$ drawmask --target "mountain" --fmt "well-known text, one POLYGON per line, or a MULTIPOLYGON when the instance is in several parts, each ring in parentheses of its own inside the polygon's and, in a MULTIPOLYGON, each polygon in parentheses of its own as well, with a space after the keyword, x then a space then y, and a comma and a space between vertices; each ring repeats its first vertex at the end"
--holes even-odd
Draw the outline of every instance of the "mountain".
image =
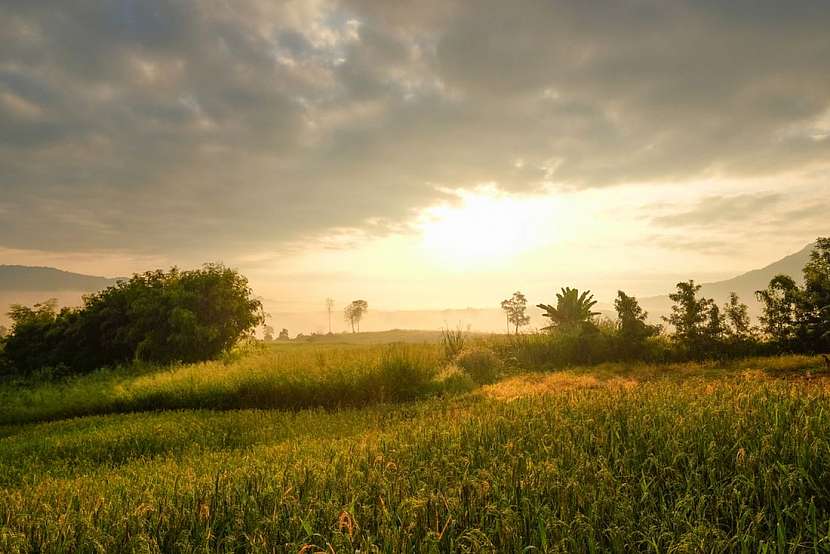
POLYGON ((100 290, 116 283, 116 279, 73 273, 49 267, 37 267, 14 265, 0 265, 0 292, 5 291, 35 292, 42 291, 79 291, 90 292, 100 290))
MULTIPOLYGON (((785 257, 760 269, 756 269, 727 280, 702 284, 701 295, 708 298, 713 298, 719 305, 724 303, 728 300, 730 292, 735 292, 749 307, 751 315, 756 316, 760 314, 762 308, 755 298, 755 291, 766 288, 773 277, 780 274, 789 275, 800 283, 802 279, 802 270, 808 261, 814 244, 810 244, 801 250, 785 257)), ((673 304, 668 295, 640 298, 641 307, 649 311, 650 319, 656 319, 669 313, 673 304)))
POLYGON ((15 265, 0 265, 0 324, 8 325, 7 311, 12 304, 31 305, 54 297, 61 306, 74 306, 80 304, 82 295, 100 290, 116 283, 117 279, 68 272, 48 267, 35 267, 15 265))

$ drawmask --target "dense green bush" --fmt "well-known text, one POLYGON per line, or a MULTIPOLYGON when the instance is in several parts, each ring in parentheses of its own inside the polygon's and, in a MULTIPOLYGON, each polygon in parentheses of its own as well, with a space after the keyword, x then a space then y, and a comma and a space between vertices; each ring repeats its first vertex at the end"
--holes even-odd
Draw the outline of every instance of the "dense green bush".
POLYGON ((197 270, 183 271, 174 268, 167 272, 159 270, 136 275, 102 291, 85 297, 82 307, 75 309, 65 308, 58 312, 53 301, 32 307, 14 306, 10 314, 14 325, 2 348, 5 363, 15 374, 28 375, 47 367, 59 373, 88 371, 138 360, 157 363, 192 362, 212 359, 230 348, 263 321, 261 303, 254 298, 245 276, 220 264, 208 264, 197 270))

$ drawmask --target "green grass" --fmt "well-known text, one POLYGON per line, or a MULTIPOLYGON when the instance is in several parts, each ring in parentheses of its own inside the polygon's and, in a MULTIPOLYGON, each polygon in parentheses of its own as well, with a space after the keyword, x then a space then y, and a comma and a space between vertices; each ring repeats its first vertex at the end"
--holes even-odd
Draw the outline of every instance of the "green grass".
MULTIPOLYGON (((780 357, 719 364, 660 366, 613 364, 549 374, 520 374, 473 392, 395 403, 395 398, 366 396, 352 407, 322 410, 198 409, 104 415, 0 426, 0 552, 278 552, 351 551, 424 552, 477 551, 620 552, 790 552, 830 550, 830 389, 814 358, 780 357)), ((223 390, 218 399, 239 393, 238 382, 282 382, 288 369, 315 367, 305 386, 355 395, 363 375, 401 376, 412 370, 412 359, 422 359, 424 368, 442 365, 435 346, 404 347, 285 345, 230 361, 132 376, 116 371, 49 386, 39 405, 16 400, 2 411, 8 422, 73 411, 69 403, 47 410, 71 389, 90 395, 103 383, 108 399, 121 387, 140 398, 179 398, 183 404, 215 398, 202 390, 223 390), (329 362, 308 367, 318 357, 329 362)))
POLYGON ((371 346, 286 344, 269 346, 227 361, 175 366, 159 371, 137 371, 133 368, 107 370, 57 383, 39 383, 32 386, 8 385, 0 386, 0 425, 6 424, 53 420, 81 416, 173 409, 215 409, 222 410, 252 408, 298 409, 312 407, 334 408, 412 399, 459 385, 457 379, 448 383, 437 382, 444 362, 438 346, 433 344, 375 345, 371 346))

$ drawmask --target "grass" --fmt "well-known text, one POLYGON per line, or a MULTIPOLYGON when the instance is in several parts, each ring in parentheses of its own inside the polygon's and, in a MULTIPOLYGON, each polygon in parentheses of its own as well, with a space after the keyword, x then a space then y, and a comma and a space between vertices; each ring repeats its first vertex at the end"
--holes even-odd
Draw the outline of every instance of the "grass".
MULTIPOLYGON (((436 376, 440 346, 381 347, 369 346, 287 345, 227 362, 133 376, 112 372, 52 386, 39 404, 21 401, 2 410, 5 421, 22 421, 77 409, 46 410, 70 386, 89 394, 106 382, 105 399, 121 387, 140 398, 180 398, 183 410, 115 414, 0 426, 0 552, 297 552, 338 551, 433 552, 467 551, 624 552, 790 552, 830 550, 830 387, 815 358, 764 358, 724 364, 660 366, 614 364, 549 373, 521 373, 465 394, 420 398, 431 385, 400 395, 421 399, 397 404, 391 396, 340 402, 340 408, 291 410, 231 409, 224 411, 189 409, 208 398, 232 396, 245 388, 234 383, 284 382, 288 368, 310 368, 303 386, 324 388, 315 401, 335 393, 360 394, 355 383, 373 382, 381 374, 398 384, 417 367, 426 369, 430 383, 451 381, 453 375, 436 376), (327 363, 308 365, 319 357, 327 363)), ((275 388, 256 399, 272 402, 275 388)))
POLYGON ((443 382, 437 380, 443 362, 436 344, 375 345, 371 346, 286 344, 269 346, 231 360, 170 367, 160 371, 136 371, 132 368, 107 370, 57 383, 39 383, 33 386, 8 385, 0 386, 0 425, 61 419, 82 416, 173 409, 229 409, 262 408, 298 409, 313 407, 333 408, 412 399, 459 385, 457 379, 443 382))

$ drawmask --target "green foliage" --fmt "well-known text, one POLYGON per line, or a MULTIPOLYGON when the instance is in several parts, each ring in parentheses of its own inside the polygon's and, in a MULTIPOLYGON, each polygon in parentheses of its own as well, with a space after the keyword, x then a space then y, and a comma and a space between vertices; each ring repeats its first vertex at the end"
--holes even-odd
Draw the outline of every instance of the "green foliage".
POLYGON ((296 344, 274 342, 267 345, 262 343, 226 360, 171 366, 162 370, 152 365, 99 371, 58 382, 28 382, 0 386, 0 425, 101 414, 177 409, 207 409, 222 410, 251 408, 269 409, 334 408, 413 399, 439 390, 433 380, 444 362, 437 344, 357 345, 296 344))
POLYGON ((763 304, 763 314, 760 319, 763 330, 774 342, 784 349, 788 349, 795 345, 797 334, 798 308, 801 292, 793 279, 785 275, 778 275, 771 280, 767 289, 756 292, 757 299, 763 304))
POLYGON ((472 396, 335 411, 186 411, 88 418, 0 429, 0 552, 309 552, 327 550, 339 552, 524 552, 769 552, 824 551, 830 534, 830 458, 828 390, 820 386, 734 376, 726 379, 652 380, 631 387, 605 388, 600 384, 501 401, 472 396))
POLYGON ((779 275, 772 279, 767 289, 755 292, 758 300, 762 302, 764 311, 761 321, 765 334, 783 351, 818 352, 830 352, 830 238, 819 237, 808 261, 804 268, 804 286, 800 287, 791 277, 779 275))
POLYGON ((691 281, 678 283, 676 292, 669 295, 673 303, 671 316, 662 318, 668 323, 674 327, 674 337, 679 346, 692 356, 702 354, 704 344, 705 328, 711 301, 704 298, 698 298, 697 294, 702 287, 691 281))
POLYGON ((818 238, 809 260, 803 271, 804 279, 804 287, 801 296, 800 311, 801 335, 804 345, 809 351, 818 352, 830 352, 830 238, 818 238))
POLYGON ((732 291, 728 302, 724 305, 723 310, 726 327, 725 332, 733 341, 744 341, 750 339, 754 336, 755 331, 752 326, 747 305, 741 302, 737 294, 732 291))
POLYGON ((551 325, 544 329, 549 331, 560 330, 571 333, 574 329, 586 330, 592 326, 592 319, 600 312, 592 312, 591 308, 597 304, 589 290, 580 295, 577 289, 565 287, 556 296, 557 302, 556 306, 538 303, 537 307, 545 311, 544 316, 551 320, 551 325))
POLYGON ((30 374, 44 367, 64 367, 76 372, 90 371, 102 367, 123 364, 136 360, 156 363, 191 362, 213 359, 227 351, 264 321, 260 301, 254 298, 246 279, 235 271, 218 264, 208 264, 199 270, 183 271, 173 268, 168 273, 160 270, 136 275, 102 291, 85 297, 82 308, 56 311, 53 302, 29 308, 15 305, 10 314, 13 321, 12 333, 5 342, 4 356, 18 374, 30 374))
POLYGON ((647 323, 648 314, 641 307, 635 297, 626 295, 623 291, 618 291, 618 295, 614 302, 614 306, 617 313, 617 338, 620 354, 623 359, 631 359, 643 356, 646 346, 646 340, 650 337, 657 335, 660 331, 660 327, 656 325, 651 325, 647 323))
POLYGON ((476 384, 487 384, 496 381, 500 375, 502 370, 502 360, 490 349, 483 346, 472 346, 464 349, 459 353, 455 359, 455 364, 466 372, 476 384))

